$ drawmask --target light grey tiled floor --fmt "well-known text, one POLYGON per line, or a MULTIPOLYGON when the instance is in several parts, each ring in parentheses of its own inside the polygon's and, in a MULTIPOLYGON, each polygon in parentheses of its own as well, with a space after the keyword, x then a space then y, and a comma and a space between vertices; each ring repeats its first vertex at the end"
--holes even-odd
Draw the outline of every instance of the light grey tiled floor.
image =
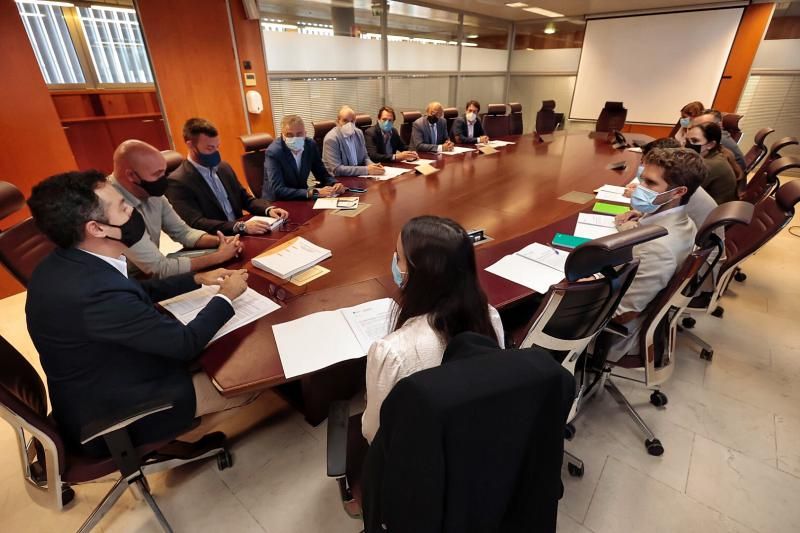
MULTIPOLYGON (((636 427, 607 394, 594 400, 577 423, 578 435, 567 447, 586 461, 586 475, 580 480, 564 475, 566 491, 559 510, 560 533, 664 532, 787 533, 800 531, 800 333, 797 318, 800 314, 800 239, 784 232, 745 265, 748 281, 734 284, 723 302, 725 318, 699 317, 696 331, 717 349, 712 364, 698 359, 696 350, 687 341, 680 344, 676 372, 664 388, 670 403, 662 410, 649 405, 647 392, 626 382, 621 387, 660 437, 667 451, 659 459, 647 455, 636 427)), ((235 467, 220 473, 212 462, 155 476, 151 481, 155 496, 177 531, 304 533, 313 532, 356 533, 360 524, 348 518, 340 507, 336 484, 325 477, 325 427, 312 428, 275 396, 276 415, 234 445, 235 467)), ((24 491, 11 430, 0 422, 0 531, 75 531, 111 485, 101 482, 76 488, 77 502, 59 514, 36 506, 24 491)), ((101 524, 100 531, 141 532, 158 530, 145 505, 127 494, 101 524)), ((0 332, 39 366, 24 327, 24 294, 0 301, 0 332)))

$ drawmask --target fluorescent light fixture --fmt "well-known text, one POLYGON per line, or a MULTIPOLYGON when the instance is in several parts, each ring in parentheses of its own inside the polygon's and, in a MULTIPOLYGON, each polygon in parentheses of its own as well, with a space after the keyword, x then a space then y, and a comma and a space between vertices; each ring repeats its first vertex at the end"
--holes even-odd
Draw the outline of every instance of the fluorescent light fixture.
POLYGON ((471 34, 466 36, 468 37, 466 38, 471 39, 475 39, 479 37, 479 35, 477 34, 471 34))
POLYGON ((555 18, 564 17, 564 15, 560 13, 548 10, 541 8, 533 7, 529 7, 522 10, 547 17, 555 18))
POLYGON ((25 4, 30 4, 50 6, 63 7, 74 7, 74 4, 67 2, 54 1, 44 0, 16 0, 16 3, 25 4))
POLYGON ((463 42, 462 45, 462 46, 467 47, 476 47, 479 45, 476 43, 463 42))
POLYGON ((113 11, 127 13, 135 13, 135 9, 129 8, 116 7, 101 5, 90 5, 90 9, 94 10, 103 11, 113 11))
POLYGON ((545 34, 552 35, 550 34, 555 34, 557 30, 556 27, 554 23, 550 22, 545 26, 544 30, 543 30, 545 34))
POLYGON ((504 4, 508 7, 517 8, 526 7, 529 5, 528 4, 521 2, 512 2, 514 3, 510 3, 504 4))

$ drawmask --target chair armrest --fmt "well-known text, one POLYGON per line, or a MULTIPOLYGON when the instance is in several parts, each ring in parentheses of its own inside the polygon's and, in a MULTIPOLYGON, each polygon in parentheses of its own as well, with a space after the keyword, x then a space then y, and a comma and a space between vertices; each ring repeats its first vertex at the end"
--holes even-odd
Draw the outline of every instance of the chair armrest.
POLYGON ((617 335, 621 337, 629 337, 629 332, 626 326, 620 324, 613 321, 609 321, 605 326, 604 331, 617 335))
POLYGON ((153 399, 119 411, 113 415, 103 420, 97 420, 83 426, 80 434, 81 444, 85 444, 90 441, 98 437, 106 435, 118 430, 126 428, 135 422, 143 418, 159 412, 165 411, 173 408, 172 404, 169 400, 161 399, 153 399))
POLYGON ((349 403, 344 401, 339 401, 331 404, 329 411, 327 434, 327 477, 340 477, 346 475, 347 449, 349 418, 349 403))

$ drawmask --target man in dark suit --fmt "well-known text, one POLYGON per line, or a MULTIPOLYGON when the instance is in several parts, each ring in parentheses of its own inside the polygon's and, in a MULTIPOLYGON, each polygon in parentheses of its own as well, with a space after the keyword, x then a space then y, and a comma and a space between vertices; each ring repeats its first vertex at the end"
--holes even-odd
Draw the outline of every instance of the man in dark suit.
POLYGON ((451 129, 451 136, 457 144, 467 144, 486 143, 490 140, 484 133, 481 122, 478 116, 480 109, 480 104, 475 100, 470 100, 466 106, 465 116, 456 118, 451 129))
POLYGON ((336 181, 325 168, 315 141, 306 137, 304 122, 299 115, 287 115, 281 121, 281 138, 272 143, 266 151, 265 160, 264 184, 262 190, 262 197, 268 200, 293 200, 335 196, 345 191, 344 185, 336 181), (317 185, 309 186, 308 182, 309 173, 313 174, 317 185))
MULTIPOLYGON (((141 214, 125 202, 120 193, 96 170, 55 175, 35 186, 28 203, 38 228, 59 247, 36 267, 29 285, 26 306, 27 325, 47 378, 53 414, 69 445, 79 447, 81 430, 87 424, 114 416, 154 398, 167 398, 174 407, 140 420, 129 426, 135 444, 168 439, 188 428, 195 417, 247 403, 251 397, 231 398, 209 395, 210 380, 203 372, 193 376, 186 365, 197 357, 218 330, 236 313, 232 302, 246 290, 247 272, 220 269, 200 274, 189 273, 141 283, 128 278, 124 250, 143 237, 145 226, 141 214), (202 284, 219 285, 219 291, 187 326, 154 308, 153 302, 194 290, 202 284)), ((100 438, 85 445, 88 453, 105 453, 105 445, 100 438)))
POLYGON ((450 151, 454 147, 454 143, 448 138, 446 119, 443 118, 443 108, 440 102, 430 102, 427 107, 425 115, 414 121, 412 125, 411 144, 411 149, 417 151, 435 152, 450 151))
POLYGON ((253 219, 246 221, 238 221, 246 210, 253 215, 264 215, 276 218, 287 218, 288 214, 284 209, 270 206, 268 201, 256 198, 241 185, 235 173, 229 164, 221 160, 219 149, 220 141, 218 131, 212 123, 202 118, 190 118, 183 126, 183 138, 189 150, 188 158, 169 176, 166 195, 179 216, 192 227, 214 234, 219 231, 226 235, 241 234, 264 234, 270 230, 269 224, 263 220, 253 219))
POLYGON ((388 163, 398 161, 407 161, 419 158, 416 152, 409 151, 394 127, 395 113, 392 107, 384 106, 379 110, 377 123, 365 131, 365 142, 369 158, 376 163, 388 163))

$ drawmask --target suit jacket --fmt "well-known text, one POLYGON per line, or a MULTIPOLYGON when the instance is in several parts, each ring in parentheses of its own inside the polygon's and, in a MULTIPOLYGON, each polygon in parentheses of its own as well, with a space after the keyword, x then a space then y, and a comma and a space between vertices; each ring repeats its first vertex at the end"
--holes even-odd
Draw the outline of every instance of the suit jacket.
POLYGON ((329 173, 335 176, 362 176, 368 174, 367 165, 374 163, 368 156, 365 142, 364 133, 356 127, 353 135, 356 155, 357 165, 348 165, 349 157, 349 152, 344 136, 338 127, 330 130, 326 135, 323 142, 323 151, 322 158, 325 166, 329 173))
POLYGON ((474 144, 478 142, 479 137, 485 135, 480 119, 477 117, 473 129, 473 136, 469 136, 468 125, 465 117, 457 117, 454 122, 451 131, 451 137, 455 143, 464 144, 474 144))
POLYGON ((265 153, 265 164, 264 181, 262 189, 262 197, 269 200, 290 200, 307 199, 308 186, 307 182, 309 174, 313 174, 322 187, 337 183, 324 166, 316 144, 312 139, 306 138, 301 158, 301 165, 299 171, 294 156, 281 138, 270 144, 265 153))
MULTIPOLYGON (((147 417, 130 425, 134 445, 172 438, 190 426, 194 418, 195 394, 187 363, 195 359, 217 331, 235 312, 222 298, 215 298, 187 325, 157 311, 152 303, 198 288, 190 273, 159 280, 140 282, 127 278, 105 261, 79 249, 56 249, 37 266, 28 287, 26 307, 27 326, 46 374, 53 414, 69 445, 79 446, 81 428, 89 423, 115 415, 118 411, 158 397, 168 397, 175 406, 170 410, 147 417)), ((86 447, 86 451, 103 454, 106 445, 97 438, 86 447)))
POLYGON ((410 146, 411 149, 417 151, 424 151, 435 152, 439 150, 439 146, 448 140, 447 126, 446 119, 440 118, 436 125, 436 129, 437 135, 435 141, 431 132, 431 128, 426 116, 423 116, 413 122, 410 146))
MULTIPOLYGON (((211 188, 202 176, 190 161, 184 160, 180 166, 170 174, 168 180, 169 184, 166 195, 179 216, 192 227, 214 234, 219 231, 231 236, 236 220, 228 221, 224 211, 211 188)), ((236 219, 243 217, 243 209, 254 215, 264 215, 269 206, 269 201, 256 198, 240 184, 234 171, 228 163, 222 161, 217 169, 217 174, 226 192, 236 219)))
POLYGON ((561 473, 564 428, 574 395, 575 379, 547 352, 538 348, 504 351, 492 340, 474 333, 464 333, 451 339, 444 356, 442 365, 418 372, 398 382, 382 406, 380 429, 367 454, 363 480, 363 508, 366 533, 379 532, 384 522, 389 532, 440 533, 534 533, 555 531, 558 500, 562 494, 561 473))
POLYGON ((384 133, 378 124, 368 127, 364 134, 366 147, 369 158, 373 161, 379 163, 386 163, 394 161, 392 157, 395 152, 402 151, 407 151, 407 147, 400 137, 396 129, 392 129, 390 141, 392 152, 387 155, 384 137, 384 133))

